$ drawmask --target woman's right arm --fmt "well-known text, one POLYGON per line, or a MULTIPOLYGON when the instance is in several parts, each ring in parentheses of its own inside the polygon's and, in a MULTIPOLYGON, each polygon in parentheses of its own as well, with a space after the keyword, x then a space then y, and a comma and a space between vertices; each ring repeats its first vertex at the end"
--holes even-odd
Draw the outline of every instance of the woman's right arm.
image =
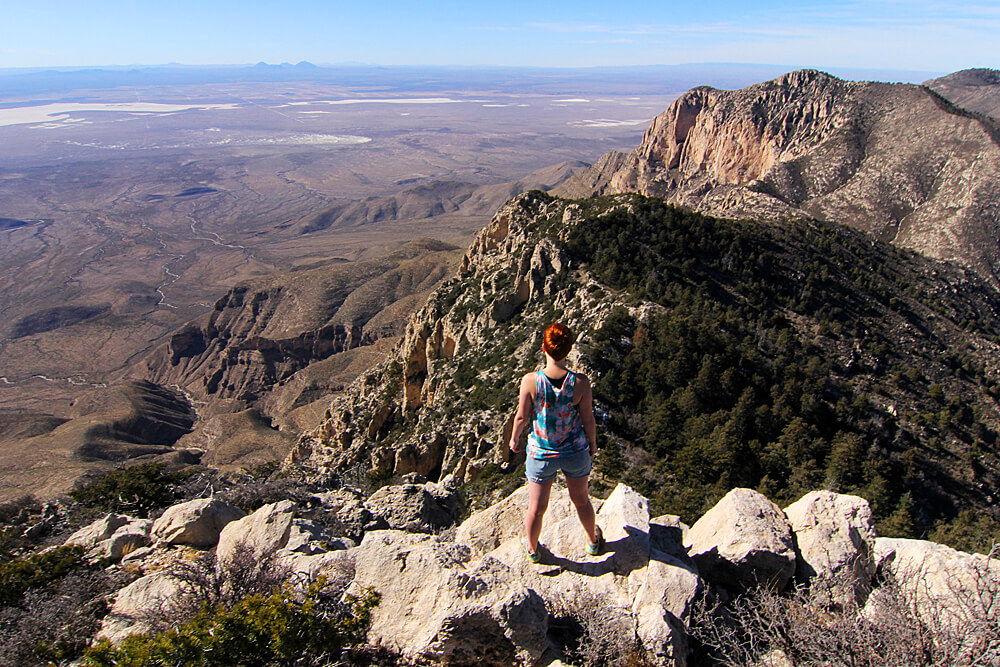
POLYGON ((593 399, 592 386, 589 380, 586 376, 580 376, 579 385, 579 398, 577 405, 586 436, 588 440, 591 455, 595 455, 597 451, 596 430, 596 420, 593 411, 593 399))
POLYGON ((521 451, 519 440, 521 433, 531 417, 534 399, 533 392, 535 387, 534 378, 534 374, 528 374, 523 377, 519 389, 519 398, 518 407, 514 419, 509 446, 510 450, 516 453, 521 451))

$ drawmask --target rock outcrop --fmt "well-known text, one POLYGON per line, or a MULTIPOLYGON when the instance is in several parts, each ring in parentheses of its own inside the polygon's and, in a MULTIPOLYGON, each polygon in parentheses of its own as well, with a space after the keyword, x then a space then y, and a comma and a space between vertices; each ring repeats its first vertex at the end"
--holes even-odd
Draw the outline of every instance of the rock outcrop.
POLYGON ((251 548, 255 554, 274 552, 284 548, 290 539, 297 512, 295 503, 287 500, 265 505, 254 512, 227 525, 220 534, 216 553, 217 559, 221 562, 231 559, 241 543, 251 548))
POLYGON ((92 559, 104 559, 113 562, 118 562, 127 554, 135 550, 149 545, 151 541, 150 534, 153 522, 146 519, 139 519, 111 513, 72 534, 63 544, 69 545, 74 544, 82 546, 87 550, 87 556, 92 559))
MULTIPOLYGON (((226 526, 216 551, 218 567, 224 567, 241 542, 258 554, 273 553, 276 565, 300 581, 322 577, 355 595, 374 589, 381 599, 373 611, 367 641, 407 657, 447 665, 524 666, 568 664, 586 647, 620 655, 643 652, 654 665, 681 667, 691 658, 689 637, 706 619, 698 604, 741 594, 759 584, 772 591, 791 578, 796 561, 801 584, 815 588, 835 581, 852 583, 863 575, 867 606, 853 587, 827 589, 815 596, 817 613, 859 613, 876 622, 897 582, 909 603, 930 621, 960 624, 963 618, 983 618, 984 609, 970 607, 1000 593, 1000 562, 916 540, 875 539, 866 502, 855 496, 813 491, 789 507, 787 515, 752 489, 735 489, 690 529, 672 516, 650 518, 647 499, 625 485, 618 485, 606 500, 592 500, 607 543, 603 554, 588 556, 585 535, 565 488, 554 488, 541 537, 542 562, 530 564, 518 539, 528 498, 524 488, 467 518, 449 537, 413 532, 422 528, 365 530, 360 545, 336 542, 317 525, 299 516, 300 508, 290 500, 272 504, 226 526), (567 640, 566 627, 577 627, 575 638, 567 640), (876 562, 882 576, 870 578, 876 562)), ((141 559, 160 565, 118 592, 100 633, 116 643, 132 632, 148 632, 148 620, 181 591, 171 569, 171 560, 190 558, 163 542, 130 555, 129 567, 143 569, 141 559)), ((128 527, 127 518, 111 515, 73 536, 80 543, 89 543, 128 527)))
POLYGON ((833 493, 828 491, 813 491, 783 510, 795 533, 798 550, 797 575, 801 581, 809 581, 814 588, 823 587, 827 589, 832 600, 843 606, 853 603, 863 604, 871 588, 871 579, 875 572, 874 555, 876 536, 869 503, 860 497, 833 493))
POLYGON ((149 574, 136 580, 117 593, 108 615, 104 618, 97 639, 107 639, 117 644, 131 634, 141 634, 150 631, 149 618, 161 609, 181 591, 181 584, 170 572, 162 571, 149 574))
POLYGON ((776 505, 760 493, 747 489, 734 489, 692 526, 686 539, 690 554, 702 574, 712 582, 721 586, 750 589, 760 586, 768 586, 782 591, 790 582, 796 570, 795 543, 792 526, 785 515, 776 505))
POLYGON ((992 185, 1000 174, 1000 134, 995 123, 961 110, 927 88, 913 85, 844 81, 818 71, 801 70, 739 90, 723 91, 700 86, 684 94, 650 124, 639 146, 629 154, 611 153, 555 191, 561 195, 574 197, 627 192, 656 196, 699 211, 731 218, 818 218, 842 223, 935 258, 960 261, 996 284, 1000 253, 994 241, 1000 230, 1000 199, 992 185))
POLYGON ((454 490, 449 490, 437 484, 427 482, 423 484, 408 483, 384 487, 375 492, 366 502, 366 506, 374 516, 383 519, 390 529, 429 533, 442 530, 454 524, 457 514, 459 500, 454 490))
MULTIPOLYGON (((947 546, 919 540, 896 538, 877 538, 873 555, 883 573, 899 586, 907 601, 921 618, 932 627, 941 625, 961 631, 972 617, 986 613, 986 617, 996 619, 996 609, 1000 596, 1000 560, 987 558, 979 554, 970 554, 954 550, 947 546)), ((877 614, 880 600, 874 593, 867 609, 868 613, 877 614)))
POLYGON ((240 510, 217 498, 203 498, 172 506, 160 516, 152 526, 152 536, 155 540, 169 544, 182 544, 199 547, 211 547, 216 545, 224 528, 231 522, 240 519, 245 514, 240 510))
POLYGON ((209 415, 243 411, 251 407, 290 427, 302 427, 290 413, 338 392, 374 359, 356 369, 348 360, 338 368, 327 368, 325 373, 313 374, 308 369, 333 357, 376 344, 380 339, 398 337, 402 331, 402 320, 451 270, 457 255, 455 247, 435 241, 411 242, 393 254, 377 260, 331 265, 267 278, 237 285, 215 303, 213 310, 184 327, 150 355, 133 372, 164 385, 176 385, 203 404, 202 412, 209 415))
MULTIPOLYGON (((459 275, 445 282, 410 319, 401 342, 387 362, 363 375, 332 405, 321 426, 303 435, 285 461, 285 469, 321 483, 342 476, 345 471, 358 469, 399 476, 414 472, 436 483, 450 475, 458 485, 474 480, 487 465, 504 462, 508 448, 496 446, 509 431, 509 405, 516 396, 515 375, 540 352, 532 327, 542 328, 551 301, 564 310, 564 320, 581 330, 593 330, 621 301, 593 296, 581 286, 580 293, 559 290, 573 278, 573 269, 565 251, 552 239, 539 237, 529 226, 536 215, 571 219, 577 211, 558 202, 550 207, 529 194, 504 206, 475 240, 463 258, 459 275), (517 318, 517 332, 504 347, 496 344, 498 332, 508 330, 517 318), (477 368, 480 354, 495 355, 495 368, 477 368), (455 407, 471 397, 475 401, 458 420, 455 407)), ((580 361, 577 349, 570 361, 580 361)))
POLYGON ((375 610, 368 640, 408 655, 431 659, 441 664, 534 664, 547 648, 547 614, 544 602, 538 595, 513 577, 506 566, 494 559, 486 558, 474 565, 469 564, 469 550, 461 545, 443 543, 405 533, 377 531, 368 535, 355 552, 356 574, 352 589, 374 588, 381 594, 381 602, 375 610))

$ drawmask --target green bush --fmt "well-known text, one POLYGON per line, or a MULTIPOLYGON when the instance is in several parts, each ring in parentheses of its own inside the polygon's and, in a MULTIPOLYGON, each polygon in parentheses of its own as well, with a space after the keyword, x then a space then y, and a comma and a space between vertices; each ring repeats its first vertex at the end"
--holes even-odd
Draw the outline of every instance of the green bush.
POLYGON ((325 583, 321 580, 310 586, 300 600, 288 588, 268 596, 256 593, 228 608, 223 605, 203 610, 191 620, 173 629, 151 636, 132 635, 116 647, 104 640, 86 652, 84 664, 96 667, 147 667, 151 665, 170 665, 235 667, 267 667, 283 665, 326 665, 336 661, 342 650, 362 642, 370 623, 371 611, 378 603, 378 594, 370 591, 360 598, 351 600, 346 614, 329 613, 329 605, 323 602, 322 590, 325 583))
POLYGON ((75 500, 85 506, 94 507, 107 512, 126 512, 147 514, 153 510, 169 506, 179 499, 176 487, 187 477, 184 472, 167 472, 162 464, 146 463, 113 470, 83 486, 73 490, 68 494, 75 500))
POLYGON ((77 545, 62 546, 24 558, 17 558, 0 564, 0 606, 17 604, 29 589, 45 587, 61 579, 75 570, 88 567, 83 548, 77 545))

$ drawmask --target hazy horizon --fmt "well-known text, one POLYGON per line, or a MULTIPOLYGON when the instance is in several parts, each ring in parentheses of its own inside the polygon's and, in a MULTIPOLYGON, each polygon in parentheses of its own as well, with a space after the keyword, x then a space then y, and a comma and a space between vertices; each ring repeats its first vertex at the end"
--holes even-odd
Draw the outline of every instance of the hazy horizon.
POLYGON ((108 63, 244 63, 269 62, 358 63, 447 65, 571 67, 669 65, 680 63, 788 63, 791 67, 846 68, 945 72, 996 64, 995 36, 1000 30, 1000 7, 994 3, 960 4, 932 0, 849 2, 779 0, 765 5, 719 0, 692 5, 650 0, 625 0, 612 6, 591 0, 538 3, 513 0, 502 7, 450 1, 417 5, 397 0, 384 0, 377 12, 358 4, 308 0, 279 6, 268 3, 208 3, 183 0, 161 5, 137 5, 126 0, 104 0, 83 4, 62 0, 45 3, 23 3, 4 8, 5 42, 0 48, 0 68, 109 67, 108 63))

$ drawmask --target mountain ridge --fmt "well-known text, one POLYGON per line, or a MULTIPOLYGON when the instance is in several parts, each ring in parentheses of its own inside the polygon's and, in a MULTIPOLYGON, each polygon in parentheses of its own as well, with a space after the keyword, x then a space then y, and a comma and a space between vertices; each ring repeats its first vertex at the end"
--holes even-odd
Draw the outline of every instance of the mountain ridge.
POLYGON ((552 191, 557 195, 574 197, 629 192, 657 196, 694 210, 730 218, 815 218, 843 223, 935 258, 960 261, 997 284, 1000 253, 995 242, 1000 230, 1000 199, 991 184, 1000 176, 1000 144, 993 123, 946 102, 929 88, 911 85, 844 81, 815 70, 802 70, 739 90, 723 91, 702 87, 689 90, 653 121, 639 146, 629 154, 606 154, 592 168, 552 191))

